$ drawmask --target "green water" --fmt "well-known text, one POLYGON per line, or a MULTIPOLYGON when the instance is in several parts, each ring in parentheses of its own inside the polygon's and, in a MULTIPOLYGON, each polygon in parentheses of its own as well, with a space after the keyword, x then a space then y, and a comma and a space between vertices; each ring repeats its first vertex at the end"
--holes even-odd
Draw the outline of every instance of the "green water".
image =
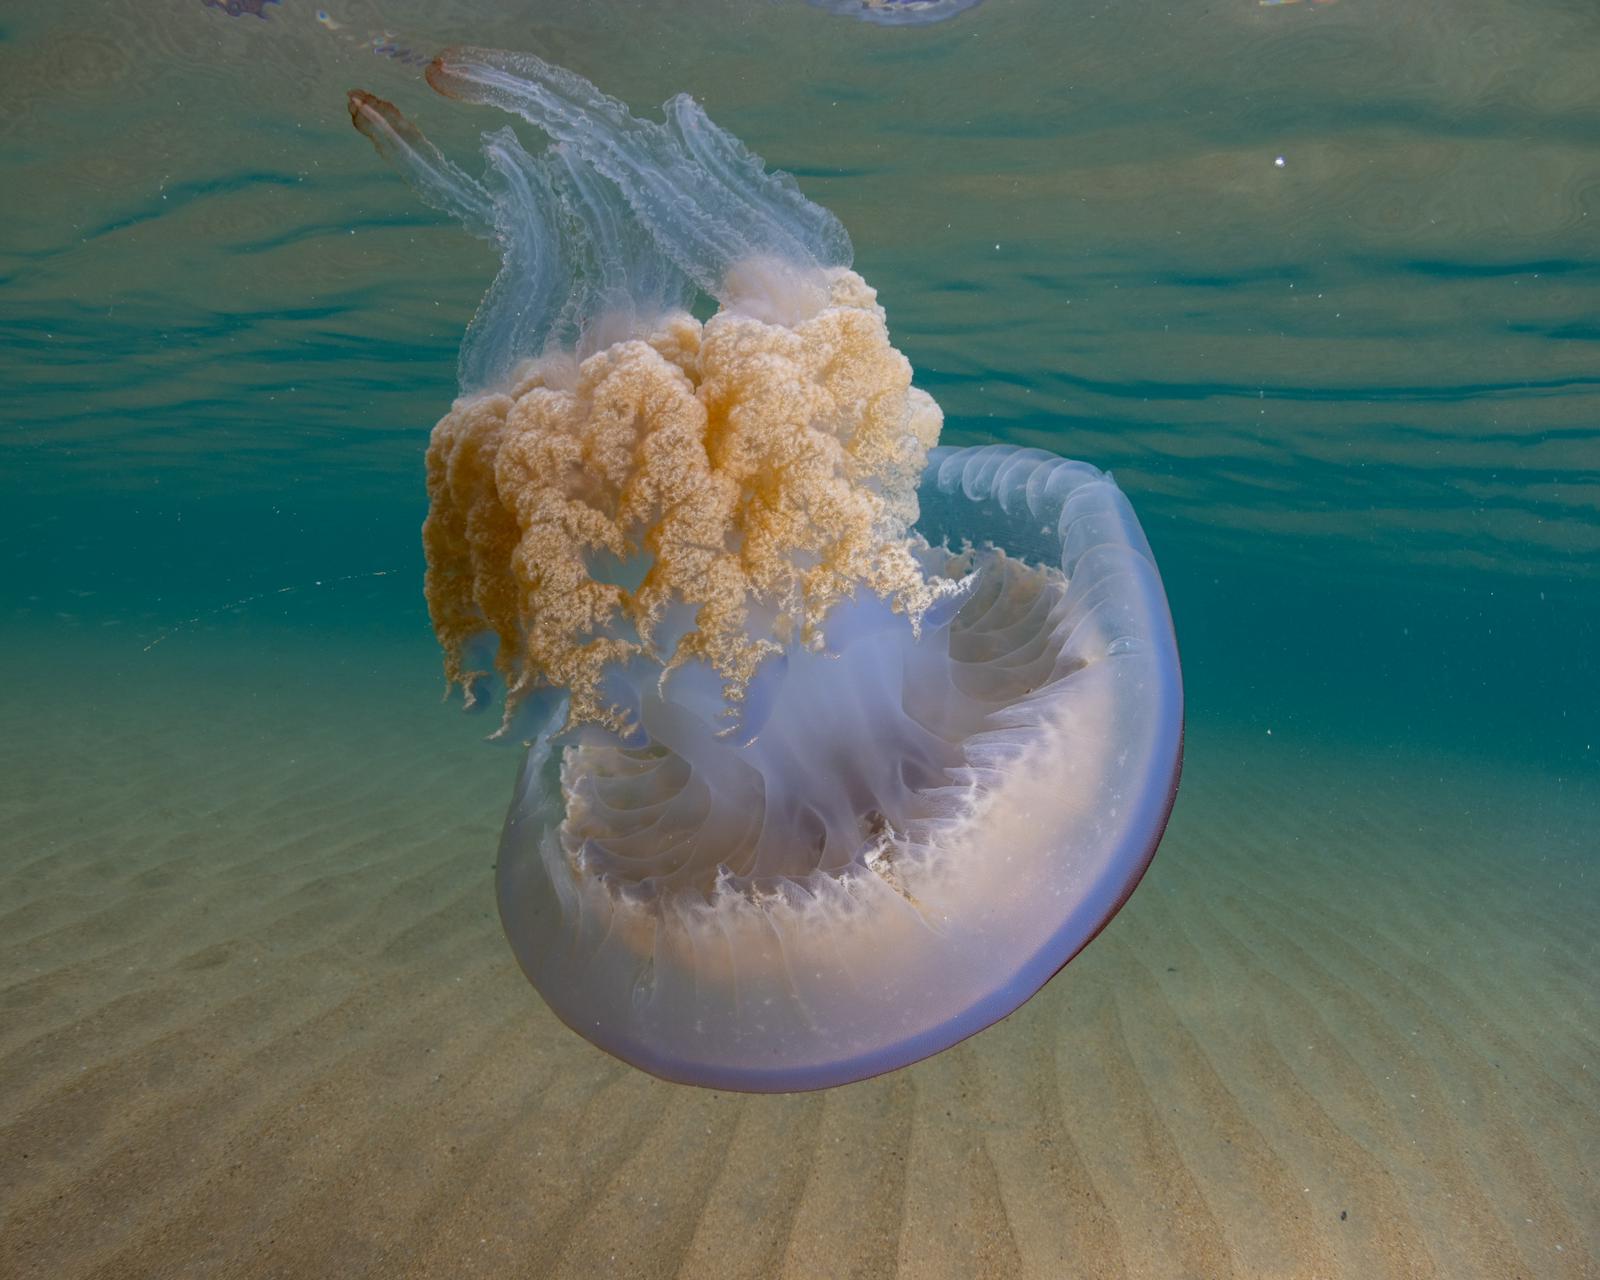
MULTIPOLYGON (((436 100, 413 66, 375 55, 359 41, 386 28, 421 50, 454 40, 536 48, 642 107, 682 89, 843 217, 900 344, 947 413, 947 442, 1032 442, 1113 470, 1133 498, 1163 566, 1187 659, 1192 713, 1365 732, 1470 734, 1483 751, 1536 752, 1558 770, 1595 770, 1600 566, 1600 333, 1596 327, 1600 16, 1586 0, 1525 6, 1329 4, 1083 5, 999 0, 942 27, 879 30, 790 3, 589 4, 353 6, 335 32, 294 2, 235 18, 196 3, 97 6, 93 20, 39 7, 4 19, 3 490, 7 609, 31 616, 114 614, 143 634, 197 610, 285 586, 393 567, 416 581, 423 434, 453 394, 453 350, 491 272, 489 252, 417 205, 347 124, 341 92, 358 84, 393 99, 463 155, 490 116, 436 100)), ((328 613, 352 607, 330 587, 328 613)))
MULTIPOLYGON (((237 17, 194 0, 0 8, 0 650, 10 677, 8 736, 65 714, 220 719, 271 701, 286 680, 315 718, 312 671, 339 676, 338 716, 398 733, 438 691, 421 593, 422 449, 454 391, 455 347, 495 267, 487 249, 421 207, 348 124, 343 92, 361 86, 394 101, 457 157, 499 118, 433 96, 413 63, 373 53, 372 32, 426 53, 453 42, 535 49, 643 110, 681 90, 842 218, 899 344, 946 413, 945 442, 1037 444, 1112 470, 1137 509, 1161 566, 1185 660, 1193 789, 1229 776, 1229 742, 1284 744, 1272 788, 1286 810, 1360 811, 1362 794, 1331 792, 1314 750, 1357 756, 1418 809, 1407 835, 1424 843, 1454 774, 1513 779, 1491 807, 1517 876, 1537 883, 1546 853, 1563 859, 1562 899, 1591 922, 1600 898, 1600 46, 1595 0, 1258 3, 1253 0, 996 0, 928 29, 876 29, 788 0, 347 3, 328 25, 296 0, 237 17)), ((72 806, 40 811, 30 794, 30 841, 73 822, 72 806)), ((1593 993, 1565 1012, 1590 1047, 1600 1036, 1593 993)), ((475 732, 439 711, 438 741, 468 754, 475 732)), ((484 749, 485 794, 505 795, 506 756, 484 749)), ((69 752, 29 784, 71 792, 69 752)), ((1592 1074, 1571 1123, 1598 1132, 1592 1074)), ((1578 932, 1569 963, 1595 967, 1596 935, 1578 932)))

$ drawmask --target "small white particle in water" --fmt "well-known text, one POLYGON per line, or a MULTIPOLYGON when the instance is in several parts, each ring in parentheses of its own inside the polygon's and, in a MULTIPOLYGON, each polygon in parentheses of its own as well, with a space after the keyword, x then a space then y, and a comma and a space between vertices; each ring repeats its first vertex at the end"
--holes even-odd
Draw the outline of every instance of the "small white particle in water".
POLYGON ((1274 158, 1274 166, 1280 168, 1285 167, 1286 161, 1284 156, 1280 155, 1274 158))

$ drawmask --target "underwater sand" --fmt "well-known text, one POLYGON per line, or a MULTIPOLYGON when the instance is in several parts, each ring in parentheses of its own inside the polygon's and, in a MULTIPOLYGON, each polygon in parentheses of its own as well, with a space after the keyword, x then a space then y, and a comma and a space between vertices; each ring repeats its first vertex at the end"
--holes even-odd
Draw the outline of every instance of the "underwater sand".
POLYGON ((748 1098, 663 1084, 611 1060, 557 1024, 516 969, 495 917, 490 866, 516 760, 434 701, 436 658, 427 636, 251 626, 226 618, 141 650, 149 635, 59 622, 10 628, 0 730, 0 1276, 630 1276, 1585 1277, 1600 1268, 1597 1107, 1595 785, 1456 758, 1190 723, 1187 778, 1167 839, 1144 885, 1103 935, 1037 998, 1001 1025, 915 1068, 820 1095, 748 1098))

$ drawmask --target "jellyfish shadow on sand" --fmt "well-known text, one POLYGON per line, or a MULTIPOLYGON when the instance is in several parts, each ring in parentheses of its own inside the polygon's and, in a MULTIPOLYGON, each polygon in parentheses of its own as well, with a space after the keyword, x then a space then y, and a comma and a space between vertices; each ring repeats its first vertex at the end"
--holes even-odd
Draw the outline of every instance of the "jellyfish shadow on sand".
POLYGON ((561 1020, 598 1046, 664 1079, 728 1089, 775 1091, 828 1087, 891 1070, 946 1048, 1013 1011, 1086 945, 1127 899, 1151 860, 1175 796, 1181 755, 1182 693, 1173 629, 1153 557, 1128 502, 1107 474, 1034 448, 936 448, 943 417, 894 346, 841 223, 679 95, 658 122, 638 118, 581 77, 526 54, 457 47, 435 59, 427 79, 442 95, 519 114, 551 139, 536 155, 506 126, 484 135, 485 176, 457 168, 390 104, 356 90, 351 119, 425 200, 498 248, 503 263, 461 346, 461 395, 433 431, 427 455, 426 594, 448 681, 474 707, 500 703, 500 738, 525 750, 497 861, 499 913, 521 967, 561 1020), (689 309, 704 294, 718 307, 702 324, 689 309))

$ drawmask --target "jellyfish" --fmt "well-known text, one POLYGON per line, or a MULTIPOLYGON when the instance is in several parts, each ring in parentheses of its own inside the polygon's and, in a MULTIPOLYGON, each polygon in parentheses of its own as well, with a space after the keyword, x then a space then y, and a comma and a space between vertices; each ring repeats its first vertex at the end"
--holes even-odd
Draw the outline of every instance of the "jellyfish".
POLYGON ((806 0, 812 6, 876 25, 922 25, 944 21, 980 4, 984 0, 806 0))
POLYGON ((1128 898, 1152 858, 1175 796, 1181 756, 1182 691, 1171 620, 1152 553, 1128 502, 1109 474, 1036 448, 938 446, 943 415, 891 341, 878 295, 852 268, 852 243, 841 222, 680 94, 657 121, 638 117, 581 77, 530 54, 454 47, 433 61, 426 78, 440 94, 519 115, 549 139, 531 152, 509 126, 483 134, 484 175, 460 169, 387 101, 353 90, 351 119, 424 199, 497 248, 502 264, 461 344, 459 397, 434 428, 427 452, 426 597, 448 684, 471 707, 499 706, 498 738, 523 752, 495 872, 500 919, 521 968, 562 1022, 600 1048, 666 1080, 744 1091, 815 1090, 886 1072, 942 1050, 1012 1012, 1085 946, 1128 898))
POLYGON ((248 14, 265 20, 269 16, 264 10, 265 4, 277 4, 281 0, 202 0, 203 6, 222 10, 227 16, 236 18, 248 14))

